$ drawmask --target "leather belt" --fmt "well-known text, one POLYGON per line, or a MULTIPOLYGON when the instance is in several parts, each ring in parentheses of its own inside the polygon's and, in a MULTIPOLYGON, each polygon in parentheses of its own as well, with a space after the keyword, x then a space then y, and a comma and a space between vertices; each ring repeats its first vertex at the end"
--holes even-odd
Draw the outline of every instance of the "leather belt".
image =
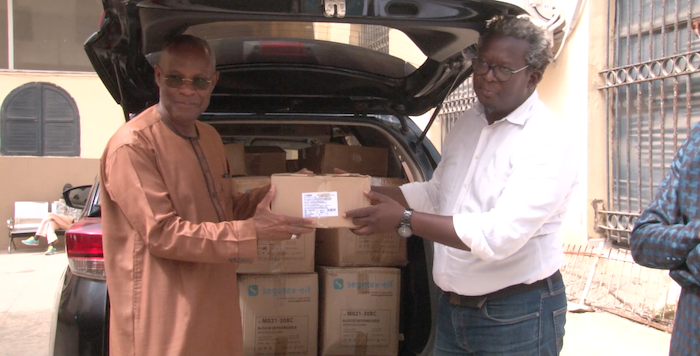
POLYGON ((548 287, 549 283, 553 283, 562 279, 562 275, 558 269, 554 274, 549 277, 535 282, 531 284, 519 284, 510 286, 494 292, 479 296, 464 296, 451 292, 444 292, 450 303, 454 305, 476 308, 481 308, 487 300, 495 300, 513 296, 548 287))

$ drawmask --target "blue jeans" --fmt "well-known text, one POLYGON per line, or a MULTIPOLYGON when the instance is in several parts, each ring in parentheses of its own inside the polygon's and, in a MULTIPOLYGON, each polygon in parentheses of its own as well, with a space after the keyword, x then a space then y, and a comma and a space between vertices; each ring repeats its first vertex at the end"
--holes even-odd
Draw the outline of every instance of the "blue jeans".
POLYGON ((567 302, 563 280, 553 280, 546 288, 500 299, 489 300, 480 308, 452 305, 444 294, 440 295, 439 303, 436 340, 434 356, 481 355, 534 356, 558 355, 563 348, 564 327, 566 320, 567 302))

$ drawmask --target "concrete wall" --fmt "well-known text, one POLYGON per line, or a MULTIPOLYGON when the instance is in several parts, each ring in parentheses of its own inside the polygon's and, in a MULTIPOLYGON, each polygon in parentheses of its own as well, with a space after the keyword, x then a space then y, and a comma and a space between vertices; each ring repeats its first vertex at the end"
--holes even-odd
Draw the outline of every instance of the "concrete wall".
MULTIPOLYGON (((60 198, 61 191, 65 183, 69 183, 75 186, 92 184, 99 171, 99 159, 89 159, 62 157, 55 158, 41 157, 6 157, 0 157, 0 213, 1 222, 0 227, 0 251, 6 251, 8 244, 8 230, 5 221, 14 215, 14 201, 44 201, 53 202, 60 198)), ((16 244, 21 244, 16 240, 16 244)))
POLYGON ((596 2, 587 1, 575 30, 570 34, 562 51, 555 63, 548 67, 538 89, 540 97, 551 109, 567 120, 573 120, 574 132, 567 133, 577 144, 580 163, 580 172, 579 185, 573 195, 563 229, 563 243, 585 244, 589 238, 599 237, 589 231, 593 221, 591 211, 589 191, 592 185, 597 187, 600 181, 605 181, 605 159, 600 163, 600 154, 606 154, 605 146, 591 143, 606 139, 605 132, 589 126, 589 120, 600 121, 598 115, 590 115, 591 105, 595 107, 604 106, 604 102, 592 101, 588 98, 596 98, 601 95, 597 89, 598 71, 603 68, 590 64, 589 60, 604 51, 607 45, 604 38, 599 36, 600 28, 605 29, 605 23, 600 23, 599 18, 594 21, 589 18, 592 13, 597 14, 599 9, 590 10, 588 4, 596 2))

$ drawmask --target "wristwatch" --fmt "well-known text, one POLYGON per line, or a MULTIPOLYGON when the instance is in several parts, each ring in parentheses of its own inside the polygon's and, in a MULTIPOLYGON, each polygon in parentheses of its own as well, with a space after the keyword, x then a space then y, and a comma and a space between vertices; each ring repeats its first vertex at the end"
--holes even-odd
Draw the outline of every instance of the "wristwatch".
POLYGON ((414 210, 410 208, 406 208, 403 214, 403 217, 398 227, 397 231, 399 236, 404 238, 408 238, 412 236, 413 232, 411 226, 411 217, 414 210))

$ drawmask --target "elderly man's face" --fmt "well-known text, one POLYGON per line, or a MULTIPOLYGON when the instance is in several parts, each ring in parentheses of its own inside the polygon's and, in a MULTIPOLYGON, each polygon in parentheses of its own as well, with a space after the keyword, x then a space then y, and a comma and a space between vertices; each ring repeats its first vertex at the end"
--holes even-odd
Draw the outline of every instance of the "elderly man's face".
POLYGON ((156 83, 159 87, 160 103, 167 112, 171 120, 178 124, 184 124, 194 122, 205 111, 209 104, 211 94, 218 78, 218 74, 215 69, 211 59, 202 48, 182 47, 163 52, 159 63, 155 68, 156 83))
MULTIPOLYGON (((533 71, 530 67, 513 74, 507 81, 501 82, 494 75, 493 70, 489 70, 484 74, 473 76, 474 90, 480 102, 485 107, 487 119, 492 123, 508 115, 526 100, 535 88, 542 75, 542 71, 533 71)), ((478 54, 477 58, 491 66, 499 65, 514 70, 518 70, 526 65, 525 57, 530 48, 529 44, 525 41, 505 36, 497 36, 484 43, 478 54)))

